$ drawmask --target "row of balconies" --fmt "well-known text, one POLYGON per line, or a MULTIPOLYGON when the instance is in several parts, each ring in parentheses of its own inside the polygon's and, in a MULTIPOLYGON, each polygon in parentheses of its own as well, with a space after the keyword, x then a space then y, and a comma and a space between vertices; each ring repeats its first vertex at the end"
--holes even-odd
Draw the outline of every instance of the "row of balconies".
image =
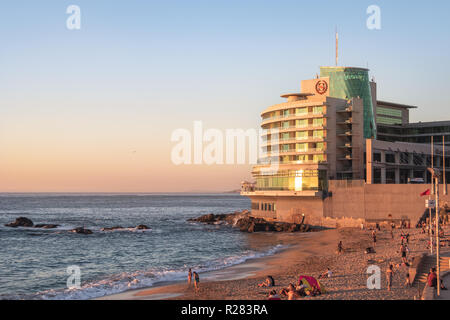
POLYGON ((307 113, 301 114, 297 114, 281 115, 264 119, 262 121, 262 125, 266 125, 267 124, 284 120, 297 120, 315 118, 325 118, 326 116, 326 112, 309 112, 307 113))

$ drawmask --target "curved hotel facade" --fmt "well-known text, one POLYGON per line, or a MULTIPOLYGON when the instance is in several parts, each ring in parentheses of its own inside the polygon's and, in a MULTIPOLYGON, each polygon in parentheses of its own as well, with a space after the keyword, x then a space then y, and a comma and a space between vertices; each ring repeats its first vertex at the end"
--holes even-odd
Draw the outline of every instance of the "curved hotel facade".
MULTIPOLYGON (((243 183, 241 194, 249 197, 252 201, 252 215, 271 220, 295 222, 301 220, 305 215, 310 222, 336 215, 338 198, 334 193, 339 195, 341 190, 336 186, 349 185, 365 187, 368 183, 372 184, 378 174, 376 164, 372 161, 377 151, 373 147, 389 150, 396 146, 386 146, 387 141, 377 141, 377 117, 380 121, 378 128, 383 134, 388 130, 382 126, 395 120, 397 125, 406 125, 409 121, 409 110, 412 106, 377 101, 376 83, 369 80, 369 70, 364 68, 342 67, 320 67, 320 75, 314 79, 301 81, 301 89, 299 93, 285 94, 281 96, 285 102, 269 107, 261 113, 263 134, 263 155, 252 171, 255 183, 243 183)), ((416 178, 418 168, 404 166, 402 172, 400 167, 395 170, 397 176, 405 178, 405 174, 411 178, 416 178)), ((426 146, 409 146, 412 153, 425 152, 426 146)), ((426 167, 419 167, 419 176, 426 178, 426 167)), ((381 176, 385 175, 379 182, 386 182, 386 171, 379 171, 381 176)), ((405 152, 409 149, 395 142, 405 152)), ((364 219, 368 218, 364 208, 364 219)), ((338 213, 342 217, 346 213, 338 213)))

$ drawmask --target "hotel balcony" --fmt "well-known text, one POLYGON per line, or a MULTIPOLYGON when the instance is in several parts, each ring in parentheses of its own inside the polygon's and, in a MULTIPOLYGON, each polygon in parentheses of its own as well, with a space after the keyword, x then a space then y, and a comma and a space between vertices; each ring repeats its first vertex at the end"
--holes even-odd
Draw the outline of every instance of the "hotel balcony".
POLYGON ((326 118, 326 112, 307 112, 309 113, 298 114, 280 115, 268 118, 263 119, 261 125, 263 126, 269 124, 278 122, 283 121, 294 120, 298 120, 316 118, 326 118))
POLYGON ((288 138, 290 139, 279 139, 277 142, 270 140, 262 143, 262 147, 274 146, 282 144, 299 143, 308 143, 321 142, 325 142, 328 140, 324 137, 319 137, 309 136, 305 138, 293 137, 288 138))
POLYGON ((291 132, 304 131, 323 130, 327 130, 325 125, 323 124, 310 124, 312 125, 298 126, 281 127, 271 128, 262 128, 265 130, 262 134, 262 136, 266 136, 270 134, 282 133, 291 132), (273 132, 276 131, 276 133, 273 132))
POLYGON ((322 197, 323 195, 323 191, 317 190, 294 191, 289 190, 285 191, 281 190, 260 190, 256 189, 253 191, 244 191, 240 193, 243 196, 257 196, 290 197, 294 197, 292 196, 301 197, 322 197))

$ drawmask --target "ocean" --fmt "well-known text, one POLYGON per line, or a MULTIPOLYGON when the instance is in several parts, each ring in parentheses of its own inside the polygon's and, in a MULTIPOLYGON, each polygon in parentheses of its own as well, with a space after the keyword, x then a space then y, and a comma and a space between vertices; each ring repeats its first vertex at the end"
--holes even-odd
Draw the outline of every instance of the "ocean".
POLYGON ((163 282, 186 280, 188 267, 201 273, 242 263, 249 259, 273 254, 281 247, 252 241, 250 235, 228 226, 209 225, 187 222, 187 219, 210 213, 227 213, 250 208, 250 200, 237 194, 20 194, 0 194, 0 299, 89 299, 145 287, 151 287, 163 282), (57 229, 9 228, 3 225, 12 222, 19 217, 27 217, 36 224, 47 223, 61 225, 57 229), (67 282, 71 275, 67 269, 72 266, 79 267, 81 287, 68 289, 67 282), (149 226, 150 230, 137 230, 133 228, 119 231, 100 231, 104 227, 134 227, 143 224, 149 226), (86 227, 94 232, 90 235, 75 234, 68 231, 77 227, 86 227))

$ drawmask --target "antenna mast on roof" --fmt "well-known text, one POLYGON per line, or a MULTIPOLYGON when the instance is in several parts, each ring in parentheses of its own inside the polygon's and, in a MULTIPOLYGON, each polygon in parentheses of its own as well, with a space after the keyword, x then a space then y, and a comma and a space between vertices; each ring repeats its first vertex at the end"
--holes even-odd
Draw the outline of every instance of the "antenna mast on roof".
POLYGON ((336 66, 338 66, 338 42, 339 41, 338 34, 337 25, 336 28, 336 66))

